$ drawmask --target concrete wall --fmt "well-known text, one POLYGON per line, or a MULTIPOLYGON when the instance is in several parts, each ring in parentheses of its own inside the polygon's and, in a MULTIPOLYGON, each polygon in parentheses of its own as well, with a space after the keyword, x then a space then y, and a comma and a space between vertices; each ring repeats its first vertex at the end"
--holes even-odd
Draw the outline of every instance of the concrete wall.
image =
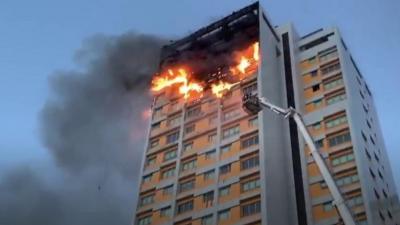
POLYGON ((349 123, 351 127, 351 134, 359 173, 362 186, 363 198, 366 205, 367 216, 369 224, 381 224, 382 222, 379 216, 379 209, 386 218, 386 224, 395 224, 388 218, 387 211, 388 208, 393 214, 394 208, 398 203, 398 199, 392 173, 378 119, 372 96, 368 93, 366 88, 367 84, 363 77, 356 69, 356 65, 352 63, 350 53, 345 48, 341 41, 339 32, 337 30, 336 42, 338 46, 348 100, 348 107, 347 112, 349 115, 349 123), (377 200, 374 193, 374 187, 381 196, 380 200, 377 200), (386 190, 389 197, 387 201, 382 193, 382 189, 386 190), (365 152, 365 148, 368 150, 373 160, 368 159, 365 152), (372 178, 369 171, 370 167, 374 172, 377 178, 372 178), (367 142, 364 141, 360 131, 363 131, 367 138, 367 142), (384 181, 378 175, 378 170, 383 174, 384 181), (364 112, 363 105, 367 107, 368 113, 364 112), (370 135, 375 141, 375 146, 370 139, 370 135), (379 162, 375 159, 374 154, 378 155, 379 162), (368 128, 367 121, 368 120, 372 128, 368 128))
MULTIPOLYGON (((276 225, 297 224, 296 219, 294 198, 293 193, 292 176, 290 160, 290 143, 288 125, 288 121, 280 116, 268 110, 264 110, 259 113, 259 121, 263 121, 260 125, 260 153, 262 189, 262 212, 263 224, 276 225)), ((276 49, 280 49, 280 44, 276 39, 260 13, 260 40, 261 60, 258 77, 258 90, 259 96, 268 98, 272 102, 278 105, 285 106, 286 104, 285 95, 286 97, 284 78, 284 74, 282 70, 282 57, 276 55, 276 49)))

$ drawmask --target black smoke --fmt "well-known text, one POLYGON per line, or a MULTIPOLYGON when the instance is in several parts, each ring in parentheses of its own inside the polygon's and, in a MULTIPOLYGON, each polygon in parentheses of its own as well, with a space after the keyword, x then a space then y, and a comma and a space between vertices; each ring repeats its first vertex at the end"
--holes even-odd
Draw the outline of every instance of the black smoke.
POLYGON ((157 70, 161 46, 165 43, 163 39, 154 36, 130 33, 119 36, 108 36, 98 35, 86 41, 75 57, 79 67, 77 70, 57 72, 51 76, 49 83, 52 91, 39 116, 41 127, 41 136, 44 145, 54 160, 40 170, 35 166, 25 166, 13 169, 5 174, 0 181, 0 225, 35 224, 62 225, 123 225, 132 223, 133 210, 136 199, 136 186, 143 149, 143 141, 145 136, 147 123, 142 117, 142 112, 148 108, 150 101, 149 91, 150 77, 157 70))

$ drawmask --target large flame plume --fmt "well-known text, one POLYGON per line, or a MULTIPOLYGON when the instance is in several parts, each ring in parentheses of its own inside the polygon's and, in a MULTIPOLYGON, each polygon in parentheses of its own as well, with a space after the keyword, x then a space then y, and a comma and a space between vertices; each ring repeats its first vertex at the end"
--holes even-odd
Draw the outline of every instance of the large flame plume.
POLYGON ((177 75, 174 74, 176 74, 172 69, 168 69, 168 74, 155 77, 152 82, 152 91, 159 91, 167 87, 170 87, 177 84, 180 84, 179 89, 179 93, 184 95, 184 99, 189 97, 191 92, 196 92, 200 93, 203 91, 203 87, 200 83, 194 82, 189 82, 189 76, 186 70, 182 68, 180 68, 177 75))
MULTIPOLYGON (((191 79, 190 74, 187 69, 181 68, 177 69, 169 69, 159 75, 155 76, 152 81, 152 85, 151 89, 154 93, 162 90, 165 88, 174 86, 178 87, 179 93, 182 94, 185 99, 187 99, 194 94, 198 94, 202 95, 205 88, 204 82, 199 82, 191 79)), ((251 68, 256 68, 260 57, 259 54, 259 42, 255 42, 248 48, 238 53, 236 53, 234 57, 237 58, 237 64, 230 69, 231 75, 234 78, 239 81, 243 79, 249 72, 251 68)), ((232 83, 220 81, 217 83, 211 84, 211 91, 216 97, 221 98, 225 92, 231 89, 236 83, 232 83)))

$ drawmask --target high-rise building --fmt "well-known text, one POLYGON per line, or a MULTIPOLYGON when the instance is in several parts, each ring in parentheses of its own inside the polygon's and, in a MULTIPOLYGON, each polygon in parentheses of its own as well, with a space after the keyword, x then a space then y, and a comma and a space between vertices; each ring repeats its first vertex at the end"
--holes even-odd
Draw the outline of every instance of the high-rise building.
POLYGON ((184 38, 164 47, 161 55, 159 76, 164 86, 155 89, 151 121, 142 166, 134 224, 138 225, 159 224, 199 225, 208 224, 239 224, 304 225, 341 224, 340 217, 332 204, 332 197, 299 132, 294 121, 285 119, 267 110, 262 111, 255 115, 245 112, 241 107, 243 93, 253 93, 283 107, 293 106, 304 115, 304 120, 358 224, 397 224, 394 212, 398 206, 398 199, 371 92, 361 74, 336 28, 320 29, 301 38, 290 24, 277 27, 272 26, 259 4, 254 3, 184 38), (220 92, 213 89, 218 83, 224 90, 220 92), (221 81, 229 85, 223 86, 221 81))

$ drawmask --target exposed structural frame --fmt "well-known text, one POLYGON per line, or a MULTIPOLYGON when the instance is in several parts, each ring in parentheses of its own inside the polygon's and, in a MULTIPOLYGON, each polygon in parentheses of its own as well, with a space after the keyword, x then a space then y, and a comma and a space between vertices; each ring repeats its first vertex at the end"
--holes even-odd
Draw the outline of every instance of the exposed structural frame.
POLYGON ((258 97, 257 95, 245 94, 243 97, 243 106, 244 110, 250 114, 256 114, 264 108, 269 109, 279 115, 284 116, 284 118, 293 118, 302 135, 310 149, 310 152, 317 165, 328 188, 333 197, 334 201, 332 203, 337 209, 345 225, 356 225, 355 221, 349 209, 345 203, 345 201, 322 157, 318 151, 311 136, 306 127, 301 114, 291 107, 284 109, 277 106, 271 103, 266 99, 262 97, 258 97))

